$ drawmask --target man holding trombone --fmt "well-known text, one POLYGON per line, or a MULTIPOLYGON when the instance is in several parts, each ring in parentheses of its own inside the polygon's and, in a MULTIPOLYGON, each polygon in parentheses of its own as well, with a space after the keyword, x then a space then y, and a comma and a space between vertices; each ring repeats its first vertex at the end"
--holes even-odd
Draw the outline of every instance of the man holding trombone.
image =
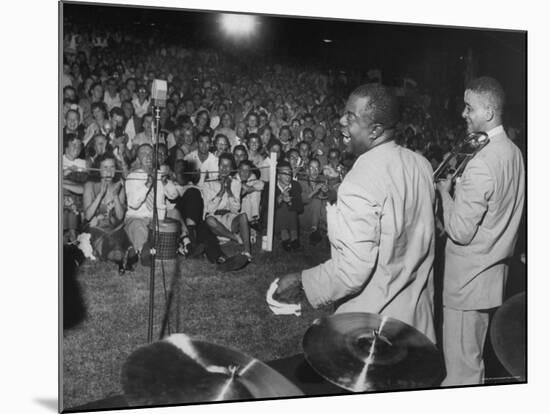
POLYGON ((482 77, 473 80, 467 85, 464 97, 465 106, 462 116, 466 121, 468 133, 485 132, 489 141, 467 164, 461 177, 456 181, 453 196, 451 196, 453 182, 449 178, 438 182, 437 186, 441 199, 444 226, 448 239, 446 245, 443 296, 443 347, 447 374, 442 386, 477 384, 484 382, 483 348, 489 324, 490 311, 502 304, 508 269, 506 261, 512 256, 517 238, 524 202, 525 176, 523 161, 520 151, 507 136, 502 124, 502 113, 505 97, 501 86, 494 78, 482 77))

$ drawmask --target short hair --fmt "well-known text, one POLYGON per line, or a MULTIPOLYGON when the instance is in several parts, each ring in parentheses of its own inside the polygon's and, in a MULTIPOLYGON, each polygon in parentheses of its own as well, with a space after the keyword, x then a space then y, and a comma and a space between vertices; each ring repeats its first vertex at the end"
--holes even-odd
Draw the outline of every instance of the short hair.
POLYGON ((79 121, 80 119, 80 115, 79 111, 78 111, 74 109, 70 109, 66 112, 65 117, 66 120, 68 116, 71 113, 75 113, 78 117, 79 121))
POLYGON ((306 135, 305 134, 308 130, 311 134, 312 135, 314 136, 314 132, 312 128, 307 127, 303 129, 302 134, 302 135, 306 135))
POLYGON ((252 161, 248 160, 244 160, 239 164, 239 168, 244 165, 244 166, 248 166, 250 169, 254 169, 256 168, 252 161))
POLYGON ((204 131, 201 131, 203 132, 199 132, 197 136, 197 142, 203 137, 207 137, 209 142, 210 142, 210 135, 208 132, 204 131))
POLYGON ((288 125, 284 125, 280 128, 279 132, 279 136, 281 136, 281 132, 284 130, 288 131, 288 132, 290 136, 290 140, 292 141, 294 137, 293 136, 292 132, 289 126, 288 125))
POLYGON ((240 150, 241 150, 247 153, 247 150, 245 146, 241 144, 239 144, 234 147, 232 152, 235 153, 235 151, 240 150))
POLYGON ((101 83, 99 82, 95 82, 91 84, 88 91, 88 93, 91 97, 93 89, 97 86, 98 86, 98 85, 103 87, 101 83))
POLYGON ((95 109, 98 109, 102 111, 105 118, 107 115, 107 108, 105 103, 103 102, 95 102, 91 104, 91 109, 92 113, 95 109))
POLYGON ((231 153, 221 153, 218 160, 218 165, 221 165, 222 160, 229 160, 231 164, 231 170, 235 170, 236 168, 236 163, 234 157, 231 153))
POLYGON ((76 140, 81 141, 77 134, 69 133, 64 137, 63 142, 63 149, 65 150, 71 142, 76 140))
POLYGON ((399 120, 399 104, 396 96, 384 85, 374 83, 370 83, 359 86, 351 93, 350 97, 363 98, 369 98, 366 105, 365 110, 373 122, 381 124, 385 129, 393 129, 399 120))
POLYGON ((274 145, 278 145, 281 149, 282 148, 282 144, 280 140, 275 138, 271 138, 267 144, 267 149, 270 150, 274 145))
POLYGON ((120 107, 113 107, 110 112, 110 116, 111 118, 116 115, 116 116, 120 116, 124 118, 125 117, 124 112, 120 107))
POLYGON ((63 88, 63 96, 67 90, 72 90, 76 95, 76 89, 72 86, 68 85, 63 88))
POLYGON ((483 76, 472 80, 466 85, 466 90, 470 90, 478 94, 485 95, 491 107, 500 114, 502 112, 505 102, 505 93, 500 83, 494 78, 487 76, 483 76))
POLYGON ((297 153, 295 154, 299 156, 299 151, 295 148, 290 148, 286 153, 286 158, 290 158, 290 154, 293 153, 297 153))
POLYGON ((107 150, 105 153, 101 154, 94 158, 92 165, 92 170, 89 175, 89 181, 99 182, 101 178, 99 170, 101 165, 105 160, 112 159, 115 165, 115 174, 112 181, 116 182, 119 181, 122 177, 118 167, 118 163, 116 158, 112 151, 107 150))
POLYGON ((136 157, 142 149, 147 147, 148 148, 152 150, 153 150, 153 146, 147 143, 144 143, 140 145, 137 148, 136 153, 136 157))

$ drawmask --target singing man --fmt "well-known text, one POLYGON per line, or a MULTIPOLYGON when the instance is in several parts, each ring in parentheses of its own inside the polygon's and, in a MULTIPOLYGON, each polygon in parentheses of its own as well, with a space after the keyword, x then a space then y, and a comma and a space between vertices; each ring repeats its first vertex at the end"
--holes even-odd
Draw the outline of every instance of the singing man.
POLYGON ((431 165, 424 157, 394 143, 395 128, 399 117, 397 100, 386 87, 376 84, 367 84, 357 88, 348 99, 344 116, 340 120, 351 150, 358 158, 339 186, 336 205, 327 207, 328 236, 331 246, 331 259, 313 268, 281 277, 275 296, 282 300, 297 297, 302 288, 308 301, 315 307, 338 301, 337 313, 350 312, 367 312, 392 317, 411 325, 435 342, 433 315, 434 203, 435 198, 431 165))

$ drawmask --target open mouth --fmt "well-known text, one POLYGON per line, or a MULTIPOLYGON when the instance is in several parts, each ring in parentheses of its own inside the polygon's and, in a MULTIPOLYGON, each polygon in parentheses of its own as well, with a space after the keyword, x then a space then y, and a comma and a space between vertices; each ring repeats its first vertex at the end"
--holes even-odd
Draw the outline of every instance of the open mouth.
POLYGON ((343 141, 346 145, 347 144, 351 141, 351 137, 348 131, 342 131, 343 141))

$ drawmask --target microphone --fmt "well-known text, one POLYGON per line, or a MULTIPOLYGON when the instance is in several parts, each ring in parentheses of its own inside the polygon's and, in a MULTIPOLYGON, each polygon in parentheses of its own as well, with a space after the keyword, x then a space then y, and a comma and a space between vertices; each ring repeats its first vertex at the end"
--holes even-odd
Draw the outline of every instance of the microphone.
POLYGON ((153 101, 154 106, 159 107, 165 107, 167 98, 167 80, 154 79, 152 84, 151 93, 151 97, 153 101))

